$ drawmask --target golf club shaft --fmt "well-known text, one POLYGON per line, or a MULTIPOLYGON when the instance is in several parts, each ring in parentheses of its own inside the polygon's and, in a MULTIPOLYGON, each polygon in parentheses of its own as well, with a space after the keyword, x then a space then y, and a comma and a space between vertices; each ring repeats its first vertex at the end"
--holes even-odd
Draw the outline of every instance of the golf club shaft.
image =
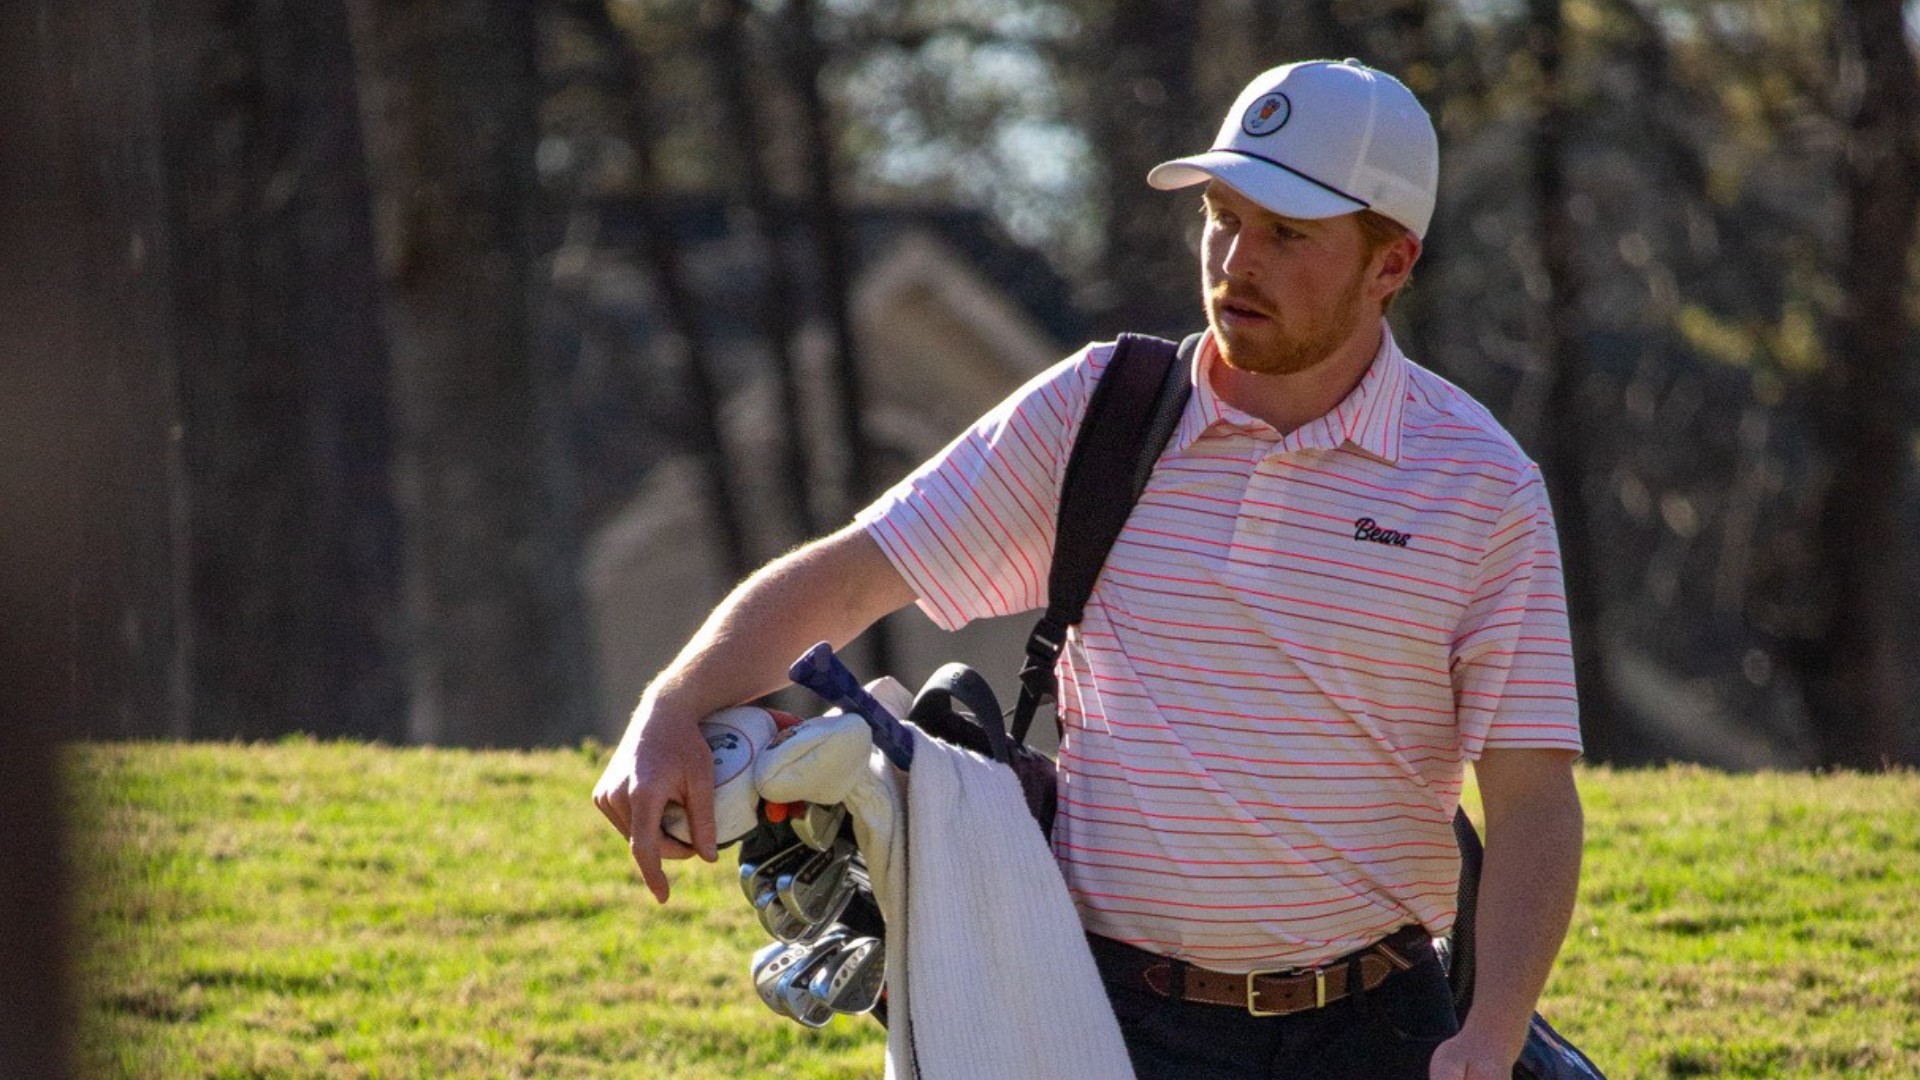
POLYGON ((789 676, 792 681, 806 688, 830 703, 862 717, 871 728, 875 744, 897 768, 906 771, 910 769, 913 754, 913 738, 903 724, 864 688, 826 642, 820 642, 811 648, 790 667, 789 676))

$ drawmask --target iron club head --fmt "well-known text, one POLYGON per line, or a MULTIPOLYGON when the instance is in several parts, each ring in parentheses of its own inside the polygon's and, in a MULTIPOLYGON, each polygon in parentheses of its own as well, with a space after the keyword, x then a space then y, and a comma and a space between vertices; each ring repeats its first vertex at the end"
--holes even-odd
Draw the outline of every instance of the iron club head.
POLYGON ((817 974, 837 956, 846 939, 843 931, 824 935, 818 940, 795 948, 803 950, 803 955, 777 979, 776 992, 789 1015, 805 1026, 821 1027, 831 1019, 833 1012, 825 1000, 815 995, 810 988, 817 974))
POLYGON ((766 904, 756 906, 756 915, 763 928, 776 940, 789 943, 810 944, 818 937, 827 924, 807 920, 792 912, 774 894, 766 904))
POLYGON ((829 962, 816 971, 809 985, 809 991, 836 1012, 854 1014, 870 1012, 878 1002, 885 983, 885 955, 883 942, 873 937, 847 938, 838 948, 829 962))
POLYGON ((777 941, 755 952, 750 969, 753 984, 758 995, 766 1006, 778 1015, 792 1018, 792 1014, 785 1008, 784 1001, 775 992, 778 981, 798 960, 802 954, 797 947, 787 943, 777 941))
POLYGON ((814 850, 797 842, 753 864, 743 863, 741 869, 741 887, 748 901, 757 908, 763 907, 776 891, 778 878, 781 874, 790 873, 815 854, 814 850))
POLYGON ((851 884, 855 847, 844 840, 838 840, 830 848, 815 855, 788 874, 782 874, 776 880, 776 887, 781 901, 792 912, 809 921, 818 922, 834 918, 845 905, 845 898, 841 895, 851 884))
POLYGON ((808 804, 805 812, 791 819, 792 832, 804 843, 817 850, 828 850, 839 836, 849 814, 844 804, 808 804))

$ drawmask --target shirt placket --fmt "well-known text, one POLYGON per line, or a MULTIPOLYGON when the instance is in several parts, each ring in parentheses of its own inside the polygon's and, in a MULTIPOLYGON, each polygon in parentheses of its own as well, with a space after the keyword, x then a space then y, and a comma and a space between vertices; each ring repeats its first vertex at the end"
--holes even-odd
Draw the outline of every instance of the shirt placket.
POLYGON ((1241 589, 1267 593, 1273 589, 1271 579, 1280 524, 1287 512, 1284 455, 1277 443, 1255 438, 1250 440, 1252 461, 1245 491, 1235 522, 1230 555, 1230 579, 1241 589))

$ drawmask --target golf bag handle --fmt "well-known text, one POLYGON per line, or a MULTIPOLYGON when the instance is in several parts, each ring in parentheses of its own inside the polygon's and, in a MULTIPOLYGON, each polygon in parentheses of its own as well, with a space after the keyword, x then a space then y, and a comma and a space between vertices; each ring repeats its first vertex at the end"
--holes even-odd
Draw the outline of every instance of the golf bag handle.
POLYGON ((1006 731, 998 700, 987 680, 967 665, 955 662, 944 665, 935 671, 916 697, 907 718, 936 737, 974 751, 1002 763, 1012 763, 1014 746, 1006 731), (973 722, 968 724, 955 705, 963 706, 972 716, 973 722))

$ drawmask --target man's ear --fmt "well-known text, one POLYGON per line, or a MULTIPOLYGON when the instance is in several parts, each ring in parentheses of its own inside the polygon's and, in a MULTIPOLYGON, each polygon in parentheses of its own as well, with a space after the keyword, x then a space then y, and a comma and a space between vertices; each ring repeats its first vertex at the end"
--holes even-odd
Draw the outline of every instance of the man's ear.
POLYGON ((1423 250, 1422 241, 1410 232, 1402 232, 1375 252, 1375 269, 1369 289, 1375 300, 1382 300, 1395 293, 1406 284, 1423 250))
POLYGON ((1381 248, 1380 277, 1388 292, 1396 289, 1405 283, 1423 250, 1421 240, 1410 232, 1403 232, 1381 248))

